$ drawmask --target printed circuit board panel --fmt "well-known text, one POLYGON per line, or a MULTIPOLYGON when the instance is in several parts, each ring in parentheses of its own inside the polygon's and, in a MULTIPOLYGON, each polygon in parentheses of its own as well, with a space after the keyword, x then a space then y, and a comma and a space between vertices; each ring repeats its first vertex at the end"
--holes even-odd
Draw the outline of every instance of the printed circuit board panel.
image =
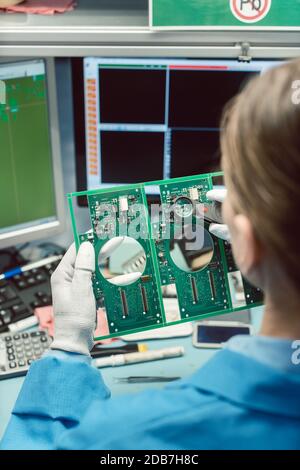
POLYGON ((209 231, 210 219, 206 216, 214 203, 207 199, 206 194, 213 186, 222 173, 210 174, 137 184, 127 186, 68 194, 75 241, 77 248, 83 241, 90 241, 94 246, 96 263, 93 278, 93 286, 97 305, 105 313, 106 333, 96 338, 100 339, 122 335, 234 311, 261 305, 263 301, 263 293, 258 289, 250 285, 242 276, 234 262, 230 244, 212 235, 209 231), (84 233, 78 233, 73 206, 74 198, 83 195, 87 196, 91 225, 90 230, 84 233), (168 310, 164 308, 163 293, 171 287, 176 294, 178 308, 175 316, 170 316, 168 310), (148 197, 148 186, 155 187, 160 197, 156 204, 150 204, 148 197))

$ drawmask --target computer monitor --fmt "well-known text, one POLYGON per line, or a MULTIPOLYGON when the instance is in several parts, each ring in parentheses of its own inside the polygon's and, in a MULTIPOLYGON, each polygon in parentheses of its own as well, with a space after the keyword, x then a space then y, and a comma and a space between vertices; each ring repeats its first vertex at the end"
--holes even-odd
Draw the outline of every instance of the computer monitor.
POLYGON ((33 59, 0 59, 0 79, 2 86, 0 109, 0 153, 1 157, 0 182, 0 248, 37 239, 51 236, 61 231, 64 225, 64 213, 62 175, 60 156, 60 147, 56 98, 55 68, 53 60, 33 59))
MULTIPOLYGON (((220 120, 223 107, 231 98, 239 92, 248 80, 276 63, 268 61, 252 61, 248 63, 231 60, 160 59, 152 58, 111 58, 87 57, 72 60, 76 155, 77 159, 77 189, 82 190, 177 177, 216 171, 220 170, 220 153, 219 144, 220 120)), ((79 197, 79 204, 84 205, 86 201, 79 197)), ((152 187, 152 195, 155 196, 156 187, 152 187)))

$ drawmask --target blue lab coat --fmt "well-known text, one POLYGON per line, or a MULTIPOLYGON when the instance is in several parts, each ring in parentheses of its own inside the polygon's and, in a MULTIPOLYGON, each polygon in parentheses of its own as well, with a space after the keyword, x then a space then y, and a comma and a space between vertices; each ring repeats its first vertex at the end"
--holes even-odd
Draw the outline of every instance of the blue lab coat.
POLYGON ((78 355, 59 356, 53 352, 32 364, 14 409, 13 414, 2 442, 3 449, 151 449, 300 449, 300 374, 286 373, 237 352, 225 349, 218 353, 191 377, 170 384, 163 390, 150 389, 141 393, 113 398, 104 383, 100 372, 89 364, 86 357, 78 355))

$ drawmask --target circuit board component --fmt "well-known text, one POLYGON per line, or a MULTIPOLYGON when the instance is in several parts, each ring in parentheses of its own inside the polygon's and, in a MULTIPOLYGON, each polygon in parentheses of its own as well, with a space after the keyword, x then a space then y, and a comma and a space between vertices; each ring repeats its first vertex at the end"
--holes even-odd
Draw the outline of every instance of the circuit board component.
POLYGON ((106 315, 108 334, 97 339, 122 335, 234 311, 261 305, 264 297, 260 290, 252 286, 244 279, 234 263, 230 244, 210 234, 209 229, 210 220, 205 218, 205 214, 213 203, 206 198, 207 191, 213 188, 214 177, 220 177, 222 173, 216 173, 113 188, 74 193, 68 195, 75 241, 77 248, 84 241, 88 240, 94 245, 96 262, 93 285, 97 305, 103 309, 106 315), (73 208, 73 199, 80 195, 87 196, 92 229, 85 233, 78 233, 73 208), (176 288, 180 318, 175 322, 168 322, 163 302, 162 289, 172 285, 176 288), (155 212, 156 216, 152 218, 152 210, 147 197, 147 189, 149 185, 158 187, 160 195, 159 210, 155 212))

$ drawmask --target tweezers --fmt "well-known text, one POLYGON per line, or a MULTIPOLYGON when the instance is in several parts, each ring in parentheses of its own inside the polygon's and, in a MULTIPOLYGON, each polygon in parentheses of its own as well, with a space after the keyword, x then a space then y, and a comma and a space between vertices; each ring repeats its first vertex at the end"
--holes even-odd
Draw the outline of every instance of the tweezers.
POLYGON ((174 377, 154 376, 130 376, 128 377, 115 377, 114 380, 117 383, 144 383, 163 382, 168 382, 178 380, 182 377, 174 377))

